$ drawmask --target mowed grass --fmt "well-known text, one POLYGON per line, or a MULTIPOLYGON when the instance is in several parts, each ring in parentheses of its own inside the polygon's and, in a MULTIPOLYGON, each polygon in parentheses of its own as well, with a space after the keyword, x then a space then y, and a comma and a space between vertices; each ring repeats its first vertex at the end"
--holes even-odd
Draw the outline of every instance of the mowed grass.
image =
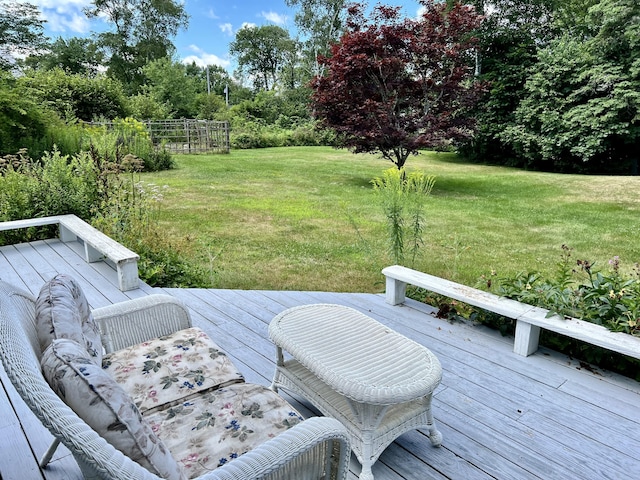
MULTIPOLYGON (((215 268, 215 286, 220 288, 376 292, 384 290, 381 269, 392 263, 388 250, 385 217, 370 182, 393 164, 378 157, 322 147, 291 147, 234 151, 230 155, 178 156, 175 170, 143 175, 142 181, 167 186, 157 217, 161 226, 202 253, 196 258, 215 268)), ((554 272, 564 243, 573 249, 573 259, 587 259, 605 268, 608 260, 617 254, 629 271, 640 258, 638 242, 640 203, 639 177, 605 177, 552 174, 465 163, 454 154, 428 152, 408 159, 407 170, 420 170, 436 176, 435 186, 428 202, 424 244, 413 268, 469 285, 476 285, 480 276, 494 270, 501 277, 522 271, 554 272)))

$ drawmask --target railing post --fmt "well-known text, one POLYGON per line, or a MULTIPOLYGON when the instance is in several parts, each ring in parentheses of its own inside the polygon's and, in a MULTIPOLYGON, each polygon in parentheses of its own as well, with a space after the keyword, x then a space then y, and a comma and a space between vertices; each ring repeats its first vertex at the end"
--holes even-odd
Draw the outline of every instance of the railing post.
POLYGON ((387 276, 386 279, 386 288, 385 299, 388 304, 395 305, 401 304, 405 301, 406 291, 406 283, 387 276))
POLYGON ((517 320, 516 325, 514 345, 514 352, 519 355, 526 357, 537 351, 538 347, 540 332, 540 327, 526 322, 522 320, 517 320))

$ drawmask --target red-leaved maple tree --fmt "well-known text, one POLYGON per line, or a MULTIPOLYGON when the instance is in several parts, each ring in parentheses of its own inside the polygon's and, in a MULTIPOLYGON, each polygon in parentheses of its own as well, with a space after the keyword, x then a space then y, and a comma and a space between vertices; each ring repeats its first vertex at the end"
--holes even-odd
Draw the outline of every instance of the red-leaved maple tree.
POLYGON ((472 7, 457 3, 452 6, 428 0, 421 0, 426 11, 418 18, 401 18, 399 7, 377 6, 369 19, 365 18, 363 4, 356 4, 349 7, 346 32, 339 43, 333 46, 330 57, 321 59, 326 68, 326 75, 314 78, 312 84, 314 91, 312 98, 315 115, 323 124, 339 133, 341 145, 355 152, 378 152, 401 169, 409 155, 422 149, 443 147, 472 136, 475 124, 474 119, 468 112, 477 101, 485 87, 474 79, 474 60, 476 40, 472 34, 482 20, 472 7))

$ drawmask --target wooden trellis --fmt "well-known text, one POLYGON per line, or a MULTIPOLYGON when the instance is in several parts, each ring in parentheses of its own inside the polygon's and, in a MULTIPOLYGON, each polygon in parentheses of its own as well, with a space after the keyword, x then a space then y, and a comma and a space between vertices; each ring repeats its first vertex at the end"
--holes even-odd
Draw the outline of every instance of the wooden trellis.
POLYGON ((230 148, 229 135, 229 122, 206 120, 181 119, 177 120, 144 121, 154 145, 161 146, 172 153, 229 153, 230 148))
MULTIPOLYGON (((184 119, 170 120, 147 120, 142 122, 146 127, 153 145, 157 148, 163 148, 172 153, 186 154, 207 153, 229 153, 230 149, 229 130, 229 122, 206 120, 184 119)), ((91 125, 99 125, 111 130, 114 126, 114 122, 90 122, 91 125)))

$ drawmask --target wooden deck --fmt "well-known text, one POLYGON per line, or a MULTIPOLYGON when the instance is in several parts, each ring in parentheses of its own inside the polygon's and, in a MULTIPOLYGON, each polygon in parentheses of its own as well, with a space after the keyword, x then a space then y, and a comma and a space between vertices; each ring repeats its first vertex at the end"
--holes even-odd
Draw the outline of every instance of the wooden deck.
MULTIPOLYGON (((423 433, 416 431, 403 435, 385 451, 373 470, 377 480, 402 479, 631 479, 640 478, 640 384, 608 372, 592 371, 564 356, 545 350, 526 358, 513 354, 513 340, 488 329, 434 318, 431 307, 414 302, 401 306, 387 305, 382 294, 342 294, 323 292, 253 291, 187 289, 163 289, 184 301, 192 311, 194 323, 202 328, 229 353, 249 381, 268 385, 274 368, 274 348, 267 338, 267 325, 274 315, 291 306, 310 303, 335 303, 354 307, 426 346, 438 356, 444 369, 443 381, 434 398, 434 416, 444 438, 442 448, 433 448, 423 433)), ((140 289, 124 292, 118 291, 115 271, 103 263, 87 264, 78 254, 79 246, 50 240, 0 248, 0 278, 37 293, 42 283, 59 271, 74 275, 82 284, 93 308, 158 291, 143 284, 140 289)), ((51 438, 22 402, 0 368, 0 476, 0 480, 80 479, 79 470, 64 448, 59 449, 52 464, 41 472, 35 460, 46 450, 51 438)), ((303 414, 312 415, 307 405, 287 397, 303 414)), ((352 459, 352 479, 356 478, 360 466, 352 459)))

